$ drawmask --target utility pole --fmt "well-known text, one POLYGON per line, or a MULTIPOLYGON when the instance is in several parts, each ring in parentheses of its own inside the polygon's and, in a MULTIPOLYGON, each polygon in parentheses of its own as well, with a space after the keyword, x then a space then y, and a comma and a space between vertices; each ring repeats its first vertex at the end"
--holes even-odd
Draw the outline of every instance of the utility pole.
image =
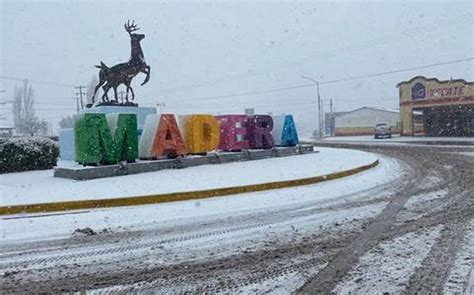
POLYGON ((76 103, 76 113, 79 114, 80 107, 79 102, 79 95, 80 94, 76 93, 76 99, 75 97, 76 103))
POLYGON ((322 136, 325 134, 325 127, 324 110, 324 100, 322 99, 320 99, 321 103, 320 112, 321 123, 320 123, 321 128, 321 132, 322 136))
POLYGON ((336 124, 334 124, 333 107, 333 101, 331 97, 330 102, 330 135, 333 136, 334 136, 334 125, 336 124))
POLYGON ((322 106, 321 102, 320 93, 319 81, 316 80, 310 77, 304 76, 301 77, 301 78, 309 80, 315 83, 317 89, 318 111, 318 137, 321 138, 323 133, 322 132, 322 120, 321 116, 322 106))
POLYGON ((87 87, 85 86, 76 86, 78 87, 74 87, 74 88, 79 90, 80 91, 76 93, 76 97, 77 113, 79 113, 79 100, 80 102, 80 108, 82 109, 84 108, 83 101, 83 97, 85 93, 82 91, 87 87))

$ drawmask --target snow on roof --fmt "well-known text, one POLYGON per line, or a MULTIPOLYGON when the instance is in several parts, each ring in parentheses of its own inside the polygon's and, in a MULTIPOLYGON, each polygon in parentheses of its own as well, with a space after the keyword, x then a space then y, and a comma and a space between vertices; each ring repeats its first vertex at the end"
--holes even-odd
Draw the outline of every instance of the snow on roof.
POLYGON ((393 109, 382 107, 364 107, 366 106, 352 110, 340 115, 341 116, 343 116, 347 114, 353 113, 360 110, 365 109, 370 109, 375 110, 382 111, 386 112, 399 113, 399 110, 395 109, 393 109))
POLYGON ((474 84, 474 82, 470 82, 463 79, 452 79, 452 78, 449 80, 440 80, 436 78, 427 78, 423 76, 419 75, 418 75, 406 81, 399 82, 396 87, 398 87, 403 84, 408 84, 413 82, 413 81, 417 79, 421 79, 427 81, 434 81, 438 83, 457 82, 461 82, 461 83, 469 85, 474 84))
POLYGON ((342 111, 344 112, 327 112, 326 111, 325 116, 329 116, 338 117, 343 115, 349 112, 345 111, 342 111))
POLYGON ((400 113, 398 112, 401 112, 397 109, 392 109, 384 107, 364 107, 366 108, 378 110, 392 112, 400 113))

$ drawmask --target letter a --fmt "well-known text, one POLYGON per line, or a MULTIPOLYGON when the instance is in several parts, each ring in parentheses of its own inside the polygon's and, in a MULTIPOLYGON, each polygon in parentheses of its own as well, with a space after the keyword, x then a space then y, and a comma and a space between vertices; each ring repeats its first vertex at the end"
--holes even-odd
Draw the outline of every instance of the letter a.
POLYGON ((181 135, 176 121, 174 115, 170 114, 164 114, 160 116, 159 125, 157 129, 154 143, 152 149, 151 156, 154 157, 166 156, 173 157, 180 155, 181 156, 186 154, 186 147, 183 140, 181 135))

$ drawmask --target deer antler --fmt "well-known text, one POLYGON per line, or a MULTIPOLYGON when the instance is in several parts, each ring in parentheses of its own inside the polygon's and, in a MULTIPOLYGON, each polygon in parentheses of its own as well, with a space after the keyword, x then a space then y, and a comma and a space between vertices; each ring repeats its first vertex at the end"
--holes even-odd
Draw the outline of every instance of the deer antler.
POLYGON ((137 27, 137 26, 133 20, 132 19, 132 23, 130 25, 130 21, 129 19, 125 25, 124 23, 124 27, 126 31, 130 34, 135 31, 139 30, 141 28, 137 27))

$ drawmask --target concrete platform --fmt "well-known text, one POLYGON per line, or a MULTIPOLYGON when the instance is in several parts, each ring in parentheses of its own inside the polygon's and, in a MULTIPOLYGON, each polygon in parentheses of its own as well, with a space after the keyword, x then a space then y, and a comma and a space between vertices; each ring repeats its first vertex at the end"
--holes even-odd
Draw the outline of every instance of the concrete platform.
POLYGON ((300 145, 295 147, 278 147, 266 150, 244 150, 240 152, 223 152, 213 153, 203 156, 189 156, 184 158, 151 160, 143 161, 141 160, 134 163, 122 163, 114 165, 101 166, 91 167, 93 166, 77 167, 56 167, 54 170, 54 177, 67 178, 77 180, 85 180, 141 173, 169 169, 179 169, 202 165, 227 163, 231 162, 256 160, 277 157, 282 157, 303 154, 314 153, 313 145, 300 145))

